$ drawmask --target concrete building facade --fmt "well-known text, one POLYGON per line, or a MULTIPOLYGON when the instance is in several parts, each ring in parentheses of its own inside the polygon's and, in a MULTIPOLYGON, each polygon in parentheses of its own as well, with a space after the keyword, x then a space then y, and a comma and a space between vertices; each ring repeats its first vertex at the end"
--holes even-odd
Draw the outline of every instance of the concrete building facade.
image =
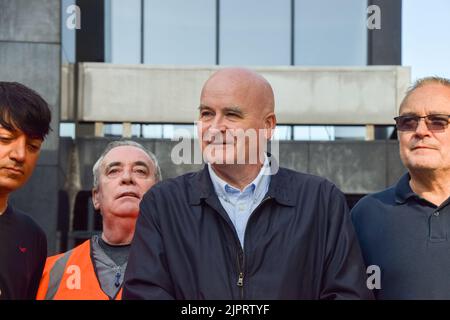
MULTIPOLYGON (((346 1, 344 7, 333 0, 272 0, 263 2, 254 0, 197 0, 188 2, 181 0, 154 1, 150 0, 127 0, 125 8, 122 0, 0 0, 0 80, 21 82, 39 92, 51 105, 53 130, 45 144, 36 170, 29 183, 12 197, 11 203, 30 214, 47 232, 50 254, 72 247, 79 240, 98 230, 98 217, 90 204, 89 194, 92 182, 91 168, 107 142, 120 137, 108 137, 108 122, 138 122, 140 118, 102 118, 101 113, 109 111, 101 106, 119 100, 105 94, 104 78, 95 79, 94 68, 89 75, 82 72, 84 67, 92 67, 91 62, 113 64, 110 77, 120 77, 119 64, 126 63, 125 69, 145 69, 152 65, 169 65, 176 71, 184 66, 212 69, 228 65, 242 65, 267 72, 276 86, 282 77, 263 68, 284 68, 288 73, 303 68, 324 68, 324 72, 339 80, 321 82, 321 75, 298 89, 315 82, 322 89, 314 95, 306 93, 298 96, 319 96, 322 91, 333 92, 327 99, 310 101, 309 109, 293 111, 289 100, 280 100, 282 125, 371 125, 373 141, 280 141, 280 164, 285 167, 326 177, 332 181, 350 197, 377 191, 391 185, 405 171, 399 159, 397 141, 387 139, 384 126, 389 125, 401 95, 408 84, 408 70, 387 66, 401 65, 401 0, 346 1), (329 116, 328 121, 316 121, 326 119, 315 106, 322 100, 324 107, 337 96, 348 117, 329 116), (389 28, 379 30, 366 28, 367 8, 375 4, 384 12, 382 23, 389 28), (362 76, 353 88, 346 68, 356 68, 373 75, 376 70, 385 75, 370 85, 372 75, 362 76), (71 4, 81 8, 81 29, 67 29, 67 20, 72 18, 71 4), (59 130, 61 122, 72 122, 76 128, 74 138, 60 137, 59 130), (354 103, 359 96, 368 98, 362 107, 370 107, 363 111, 354 103), (385 89, 364 95, 365 90, 372 91, 377 83, 387 85, 385 89), (371 65, 382 65, 379 69, 364 69, 371 65), (333 83, 342 85, 339 91, 333 83), (363 112, 356 117, 353 111, 363 112), (341 75, 334 74, 341 67, 341 75), (340 95, 347 89, 347 95, 340 95)), ((201 165, 175 165, 169 156, 176 142, 169 139, 144 139, 134 137, 157 155, 160 161, 164 178, 169 178, 201 168, 201 165)), ((143 123, 186 123, 188 112, 181 114, 182 120, 170 119, 170 112, 160 114, 149 112, 143 123)), ((141 89, 131 100, 145 108, 146 99, 133 101, 134 97, 145 96, 147 90, 141 89)), ((124 110, 134 107, 131 103, 115 106, 124 110)), ((188 95, 195 101, 198 92, 189 91, 188 95)), ((162 80, 170 78, 163 73, 162 80)), ((109 69, 106 64, 99 69, 109 69)))

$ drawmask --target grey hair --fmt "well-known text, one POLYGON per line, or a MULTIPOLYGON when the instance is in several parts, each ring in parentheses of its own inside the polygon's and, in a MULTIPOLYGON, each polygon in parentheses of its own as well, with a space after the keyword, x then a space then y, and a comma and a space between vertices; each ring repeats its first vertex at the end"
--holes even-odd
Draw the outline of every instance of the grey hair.
POLYGON ((431 76, 422 78, 416 80, 413 85, 409 87, 404 98, 403 99, 400 105, 399 109, 400 111, 407 101, 407 100, 412 93, 417 89, 426 85, 431 84, 437 84, 448 87, 450 90, 450 79, 442 77, 436 76, 431 76))
POLYGON ((153 153, 148 150, 141 144, 131 140, 120 140, 118 141, 113 141, 108 144, 94 165, 92 170, 93 172, 93 189, 97 189, 99 185, 100 169, 101 163, 102 165, 103 160, 108 152, 117 147, 124 146, 132 146, 140 149, 144 151, 150 158, 153 163, 154 167, 154 176, 156 183, 162 180, 161 170, 156 157, 153 153))

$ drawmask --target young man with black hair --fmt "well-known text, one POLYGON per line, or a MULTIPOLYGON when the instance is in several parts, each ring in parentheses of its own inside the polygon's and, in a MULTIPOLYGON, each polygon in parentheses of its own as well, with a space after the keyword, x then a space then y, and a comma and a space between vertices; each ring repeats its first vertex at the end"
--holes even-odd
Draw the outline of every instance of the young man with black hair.
POLYGON ((45 234, 39 226, 28 216, 8 204, 9 195, 14 191, 24 185, 31 175, 36 165, 43 140, 50 130, 51 112, 45 100, 34 91, 19 83, 0 81, 0 299, 34 299, 36 294, 47 254, 47 243, 45 234))

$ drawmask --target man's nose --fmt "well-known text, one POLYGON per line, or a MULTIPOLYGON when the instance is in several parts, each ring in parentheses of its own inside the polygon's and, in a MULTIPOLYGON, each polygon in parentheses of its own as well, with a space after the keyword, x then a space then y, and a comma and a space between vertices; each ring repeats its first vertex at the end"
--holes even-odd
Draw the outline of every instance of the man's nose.
POLYGON ((420 118, 418 122, 418 125, 415 131, 415 133, 416 135, 421 137, 423 136, 430 135, 431 133, 427 126, 426 121, 424 118, 420 118))
POLYGON ((203 135, 203 139, 209 140, 216 139, 220 136, 222 138, 223 135, 226 131, 226 126, 221 116, 216 116, 206 127, 203 135))
POLYGON ((124 169, 121 178, 121 183, 126 184, 133 184, 135 183, 134 178, 132 171, 133 170, 124 169))
POLYGON ((26 151, 26 138, 24 137, 20 137, 16 139, 11 143, 11 145, 10 158, 16 161, 17 162, 23 162, 25 161, 26 151))
POLYGON ((226 130, 226 125, 225 125, 223 117, 219 115, 217 115, 214 119, 211 124, 210 129, 218 131, 223 132, 226 130))

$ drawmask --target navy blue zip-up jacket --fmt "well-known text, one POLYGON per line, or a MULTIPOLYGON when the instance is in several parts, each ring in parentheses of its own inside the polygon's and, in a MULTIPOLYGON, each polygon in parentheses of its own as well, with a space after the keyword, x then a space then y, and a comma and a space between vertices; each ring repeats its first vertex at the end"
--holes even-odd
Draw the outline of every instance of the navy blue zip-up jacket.
POLYGON ((367 289, 365 268, 343 194, 331 183, 322 178, 281 168, 271 179, 268 191, 263 201, 250 215, 245 234, 245 245, 243 249, 233 225, 215 193, 207 167, 198 172, 186 174, 160 183, 149 190, 142 200, 124 282, 123 299, 372 299, 372 293, 367 289))

